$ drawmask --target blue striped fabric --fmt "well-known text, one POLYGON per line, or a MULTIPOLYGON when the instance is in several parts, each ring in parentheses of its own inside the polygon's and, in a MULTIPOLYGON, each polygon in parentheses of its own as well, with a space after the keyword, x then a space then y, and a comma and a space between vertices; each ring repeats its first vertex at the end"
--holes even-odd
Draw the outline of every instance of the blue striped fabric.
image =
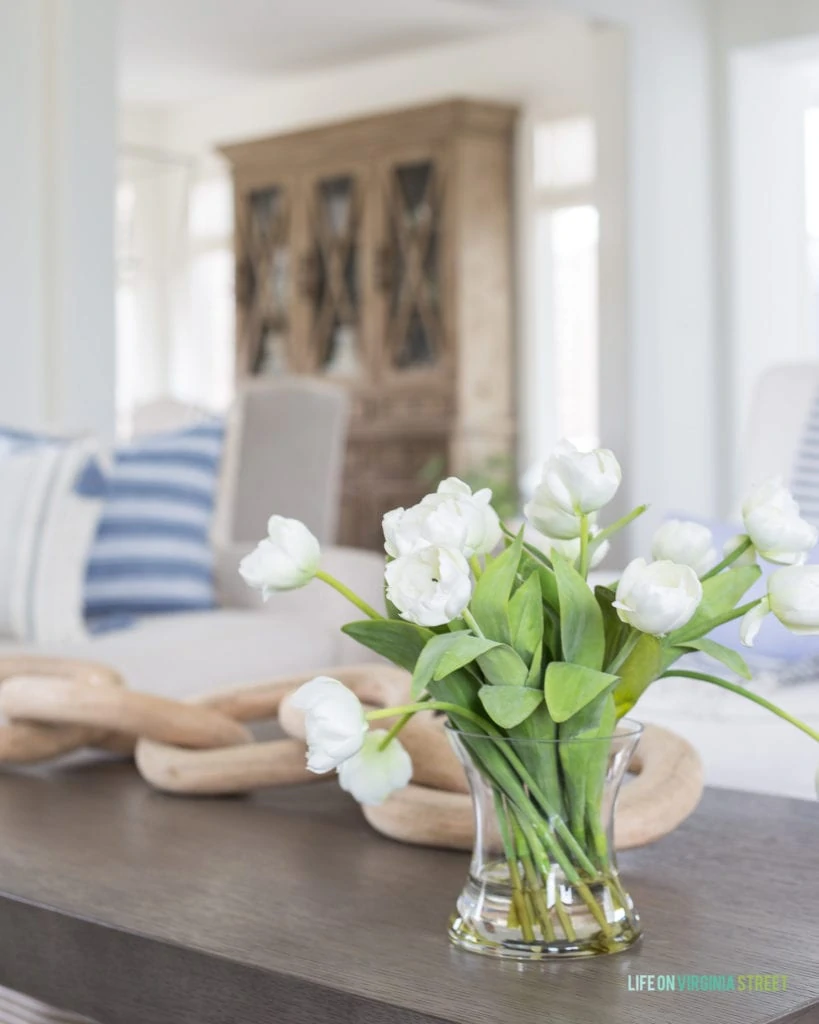
POLYGON ((99 627, 101 620, 146 614, 208 609, 214 606, 213 559, 209 537, 225 430, 221 421, 209 421, 171 433, 150 436, 116 449, 107 494, 88 565, 85 590, 86 616, 92 625, 99 627))
POLYGON ((819 394, 813 400, 801 436, 796 456, 791 483, 791 490, 799 505, 801 515, 813 525, 819 527, 819 394))

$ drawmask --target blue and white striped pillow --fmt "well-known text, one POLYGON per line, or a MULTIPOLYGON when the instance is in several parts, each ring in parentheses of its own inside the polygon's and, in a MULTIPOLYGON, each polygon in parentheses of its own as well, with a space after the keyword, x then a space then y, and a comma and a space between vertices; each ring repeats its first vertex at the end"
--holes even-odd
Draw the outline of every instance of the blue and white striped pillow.
POLYGON ((212 550, 209 538, 225 430, 222 422, 213 420, 170 433, 147 436, 115 450, 107 494, 88 565, 85 590, 86 618, 96 626, 106 619, 149 614, 209 609, 215 605, 212 550))

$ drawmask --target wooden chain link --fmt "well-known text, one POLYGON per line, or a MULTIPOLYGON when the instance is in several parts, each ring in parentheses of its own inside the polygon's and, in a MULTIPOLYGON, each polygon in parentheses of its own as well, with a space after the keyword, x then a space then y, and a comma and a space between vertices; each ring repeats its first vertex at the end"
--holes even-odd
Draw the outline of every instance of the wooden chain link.
MULTIPOLYGON (((306 770, 302 712, 292 707, 288 698, 301 684, 321 673, 341 680, 370 708, 405 704, 409 693, 409 674, 390 665, 362 664, 291 676, 267 683, 237 687, 182 701, 130 691, 116 671, 96 663, 32 656, 0 658, 0 711, 8 721, 0 727, 0 765, 26 764, 50 760, 83 748, 95 748, 133 757, 143 778, 158 790, 182 794, 214 795, 244 793, 262 787, 320 781, 323 777, 306 770), (285 735, 283 739, 256 742, 246 723, 276 719, 285 735)), ((473 838, 472 810, 464 772, 447 739, 443 719, 425 711, 414 716, 401 731, 401 740, 413 760, 413 782, 380 806, 362 808, 368 823, 385 835, 403 842, 470 850, 473 838)), ((647 726, 631 769, 636 775, 623 787, 615 823, 615 843, 619 849, 650 843, 676 828, 696 807, 703 789, 702 768, 697 754, 688 743, 668 730, 647 726)))

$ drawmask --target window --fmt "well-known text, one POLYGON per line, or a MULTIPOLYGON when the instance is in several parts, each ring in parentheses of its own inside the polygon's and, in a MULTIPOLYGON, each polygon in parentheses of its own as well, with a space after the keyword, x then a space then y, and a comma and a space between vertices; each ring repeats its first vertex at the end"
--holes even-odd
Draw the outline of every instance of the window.
POLYGON ((558 437, 566 437, 583 449, 599 444, 598 219, 594 190, 595 162, 595 135, 593 122, 588 117, 540 123, 535 127, 533 153, 535 191, 536 341, 542 352, 548 353, 547 364, 550 379, 542 389, 553 396, 554 415, 550 421, 558 436, 548 440, 548 449, 558 437))
POLYGON ((194 181, 189 191, 187 209, 187 229, 178 286, 175 290, 175 314, 169 366, 169 392, 175 397, 189 403, 209 409, 224 410, 233 395, 235 334, 232 188, 229 177, 219 176, 194 181))
POLYGON ((585 205, 538 212, 537 226, 538 265, 549 269, 552 285, 545 292, 551 299, 541 306, 541 331, 552 338, 555 393, 559 434, 583 449, 596 447, 599 443, 597 293, 598 215, 595 206, 585 205))

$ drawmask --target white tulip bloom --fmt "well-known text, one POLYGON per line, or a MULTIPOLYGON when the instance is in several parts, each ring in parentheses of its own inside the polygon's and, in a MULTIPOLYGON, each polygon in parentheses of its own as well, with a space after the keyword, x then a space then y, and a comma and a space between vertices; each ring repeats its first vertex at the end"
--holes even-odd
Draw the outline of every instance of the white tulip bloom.
POLYGON ((501 542, 502 534, 499 519, 491 505, 492 491, 486 487, 473 494, 469 485, 454 476, 441 482, 436 493, 427 495, 419 504, 408 509, 398 508, 387 513, 382 520, 385 539, 385 549, 392 558, 415 553, 426 547, 444 547, 460 551, 469 559, 474 555, 489 554, 501 542))
POLYGON ((264 601, 274 592, 302 587, 314 578, 319 567, 320 547, 318 540, 300 521, 275 515, 268 522, 268 537, 261 541, 253 551, 242 559, 238 571, 248 585, 262 591, 264 601))
POLYGON ((298 688, 290 699, 291 705, 305 712, 305 733, 307 745, 307 769, 315 773, 325 773, 339 766, 361 750, 368 727, 361 703, 353 692, 336 679, 324 676, 319 676, 298 688))
POLYGON ((628 565, 617 587, 615 607, 621 620, 642 632, 658 636, 667 634, 687 624, 694 614, 702 598, 702 586, 694 570, 689 566, 676 564, 669 561, 659 561, 648 563, 642 558, 637 558, 628 565))
POLYGON ((752 646, 766 615, 771 611, 781 623, 793 633, 809 635, 819 634, 819 565, 800 565, 785 567, 774 572, 769 576, 767 597, 743 617, 740 627, 740 635, 743 645, 752 646))
POLYGON ((477 555, 490 554, 498 545, 502 538, 502 532, 498 516, 491 504, 492 492, 489 488, 483 488, 473 493, 470 486, 456 477, 450 477, 440 482, 435 494, 427 495, 421 502, 422 506, 434 508, 454 503, 460 516, 465 524, 466 538, 463 545, 445 544, 449 547, 457 546, 467 558, 477 555))
POLYGON ((394 558, 415 553, 427 547, 447 547, 462 551, 466 548, 468 524, 454 501, 443 501, 432 505, 418 504, 408 509, 398 508, 385 514, 382 523, 387 554, 394 558))
POLYGON ((427 547, 412 554, 401 556, 388 564, 385 572, 387 597, 398 610, 402 618, 419 625, 432 627, 445 624, 457 618, 467 606, 472 594, 472 581, 468 564, 462 552, 449 548, 427 547))
MULTIPOLYGON (((743 534, 737 534, 726 541, 723 547, 723 556, 728 557, 749 539, 747 535, 743 534)), ((756 551, 752 543, 732 564, 733 567, 742 567, 756 564, 756 551)))
POLYGON ((531 500, 524 506, 524 514, 534 527, 550 538, 561 540, 572 540, 580 537, 580 518, 573 513, 567 512, 556 504, 546 486, 542 484, 537 487, 531 500))
POLYGON ((672 519, 662 524, 655 533, 652 542, 652 556, 655 561, 669 561, 691 567, 700 577, 718 562, 717 552, 713 545, 713 537, 711 531, 704 525, 695 522, 672 519))
MULTIPOLYGON (((533 544, 541 550, 547 557, 551 558, 553 552, 556 551, 570 562, 575 563, 579 560, 581 545, 579 538, 567 539, 552 538, 541 534, 533 539, 533 544)), ((608 540, 604 540, 593 551, 589 564, 589 569, 596 569, 610 551, 610 544, 608 540)), ((594 540, 594 534, 600 531, 593 530, 589 539, 594 540)))
POLYGON ((388 733, 383 728, 368 731, 361 750, 342 763, 338 769, 339 783, 342 789, 349 793, 361 804, 372 806, 379 805, 394 791, 404 788, 410 781, 413 769, 410 756, 396 737, 382 750, 378 748, 388 733))
POLYGON ((546 490, 554 504, 568 513, 587 514, 599 510, 613 498, 621 482, 621 469, 614 453, 607 449, 597 449, 590 452, 582 452, 566 440, 562 440, 544 466, 543 475, 540 487, 546 490))
POLYGON ((801 564, 810 550, 816 546, 819 535, 814 527, 800 517, 798 504, 779 478, 774 478, 755 488, 745 501, 742 508, 743 522, 756 550, 761 557, 776 564, 787 565, 801 564))

